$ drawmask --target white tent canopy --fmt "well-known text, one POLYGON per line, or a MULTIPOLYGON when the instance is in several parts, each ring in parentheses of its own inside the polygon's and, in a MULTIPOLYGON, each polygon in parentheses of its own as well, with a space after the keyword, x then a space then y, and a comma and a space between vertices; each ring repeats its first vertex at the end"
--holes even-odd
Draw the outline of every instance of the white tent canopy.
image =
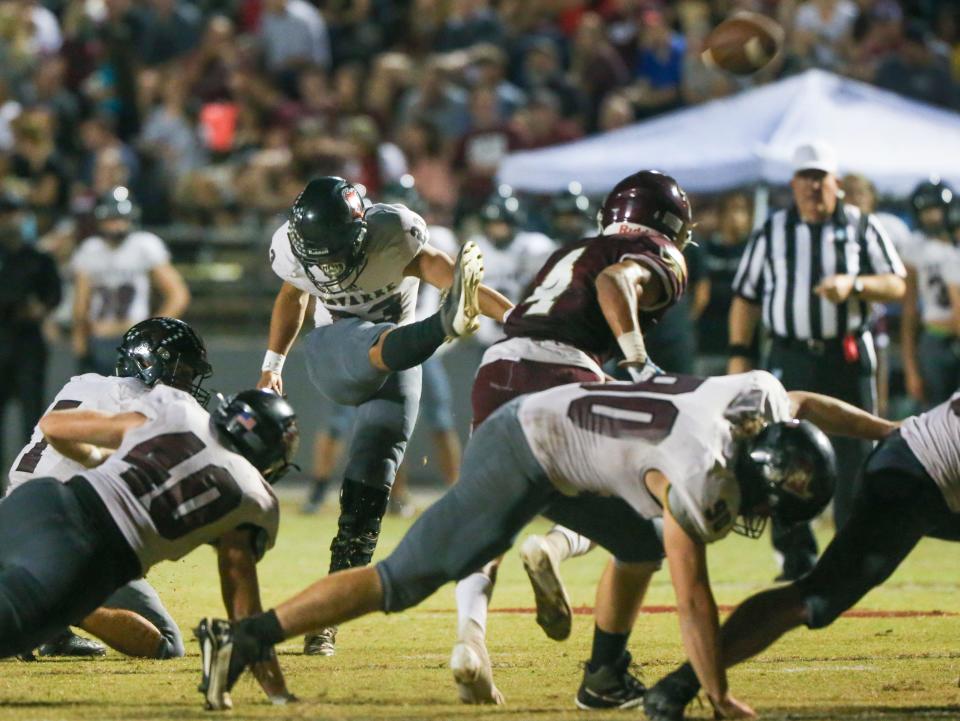
POLYGON ((811 71, 727 98, 716 100, 586 139, 544 149, 510 154, 501 165, 497 180, 521 191, 544 193, 563 191, 570 181, 579 181, 587 194, 602 195, 618 180, 642 168, 657 168, 672 175, 690 192, 716 192, 756 182, 786 183, 792 175, 790 160, 795 146, 818 137, 832 143, 837 150, 841 172, 859 171, 873 180, 882 194, 907 195, 919 181, 934 173, 960 186, 960 114, 919 103, 872 86, 818 70, 811 71))

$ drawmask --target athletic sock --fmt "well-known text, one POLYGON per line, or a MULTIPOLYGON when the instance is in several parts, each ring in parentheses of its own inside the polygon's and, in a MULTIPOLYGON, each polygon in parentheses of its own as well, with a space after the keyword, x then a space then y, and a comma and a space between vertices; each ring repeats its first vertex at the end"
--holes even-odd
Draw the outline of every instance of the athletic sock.
POLYGON ((244 631, 266 645, 274 645, 281 642, 285 639, 285 634, 281 626, 275 611, 272 609, 264 613, 258 614, 240 621, 244 631))
POLYGON ((478 628, 481 634, 485 636, 489 602, 492 595, 493 583, 485 573, 475 572, 458 582, 455 588, 455 594, 458 616, 458 635, 461 639, 468 633, 474 630, 474 626, 478 628))
POLYGON ((431 356, 444 341, 446 337, 440 311, 425 319, 408 325, 398 326, 389 331, 384 339, 381 351, 382 362, 390 369, 396 371, 408 369, 421 364, 431 356))
POLYGON ((621 658, 626 649, 630 633, 607 633, 595 625, 591 656, 587 666, 590 671, 595 671, 601 666, 613 664, 621 658))
POLYGON ((554 525, 544 538, 557 562, 584 555, 593 548, 593 541, 563 526, 554 525))

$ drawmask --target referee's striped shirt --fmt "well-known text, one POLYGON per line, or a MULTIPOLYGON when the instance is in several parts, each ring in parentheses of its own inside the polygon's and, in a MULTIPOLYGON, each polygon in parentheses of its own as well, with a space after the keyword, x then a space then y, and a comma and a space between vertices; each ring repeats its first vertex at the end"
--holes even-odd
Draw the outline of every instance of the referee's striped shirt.
POLYGON ((816 295, 812 290, 825 278, 834 274, 874 275, 895 273, 903 278, 905 269, 888 235, 872 214, 863 219, 859 208, 847 205, 839 207, 833 217, 822 224, 807 224, 800 219, 796 207, 775 212, 751 238, 744 252, 733 285, 734 292, 749 302, 762 304, 762 322, 777 337, 804 340, 828 340, 863 331, 869 317, 868 302, 854 298, 838 305, 816 295))

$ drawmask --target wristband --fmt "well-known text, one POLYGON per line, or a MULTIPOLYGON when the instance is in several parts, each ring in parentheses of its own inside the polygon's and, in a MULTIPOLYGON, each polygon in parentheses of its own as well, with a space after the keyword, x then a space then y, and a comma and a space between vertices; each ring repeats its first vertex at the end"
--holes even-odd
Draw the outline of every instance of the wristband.
POLYGON ((275 352, 271 350, 267 350, 261 367, 261 371, 269 371, 276 374, 281 374, 285 359, 285 355, 275 352))
POLYGON ((622 334, 617 338, 617 342, 624 356, 624 363, 635 363, 644 364, 647 360, 647 354, 643 337, 639 331, 633 330, 622 334))
POLYGON ((730 343, 728 347, 728 356, 732 358, 735 357, 741 357, 748 358, 752 355, 750 347, 745 344, 730 343))

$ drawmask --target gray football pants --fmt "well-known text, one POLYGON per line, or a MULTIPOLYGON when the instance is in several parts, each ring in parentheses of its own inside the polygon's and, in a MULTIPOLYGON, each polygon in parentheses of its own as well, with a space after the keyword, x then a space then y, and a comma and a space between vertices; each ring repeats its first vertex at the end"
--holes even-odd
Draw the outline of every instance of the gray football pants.
POLYGON ((573 497, 562 495, 550 482, 526 441, 517 413, 522 397, 505 404, 476 429, 467 446, 461 468, 461 478, 417 520, 391 555, 376 565, 384 591, 384 612, 397 612, 418 604, 446 583, 463 578, 508 550, 523 527, 540 514, 592 539, 623 562, 659 562, 663 556, 662 545, 654 522, 641 517, 621 499, 584 494, 573 497))
POLYGON ((369 359, 368 352, 383 333, 395 327, 394 323, 376 323, 348 317, 315 329, 308 334, 305 341, 308 374, 314 385, 325 398, 336 403, 357 408, 353 438, 349 449, 345 477, 373 487, 390 491, 417 418, 421 388, 421 368, 417 367, 396 372, 375 369, 369 359))
POLYGON ((184 642, 179 628, 164 606, 156 591, 146 580, 141 578, 130 582, 113 593, 102 605, 107 608, 131 611, 143 617, 155 626, 162 636, 162 643, 157 655, 159 659, 178 658, 184 656, 185 652, 184 642))

